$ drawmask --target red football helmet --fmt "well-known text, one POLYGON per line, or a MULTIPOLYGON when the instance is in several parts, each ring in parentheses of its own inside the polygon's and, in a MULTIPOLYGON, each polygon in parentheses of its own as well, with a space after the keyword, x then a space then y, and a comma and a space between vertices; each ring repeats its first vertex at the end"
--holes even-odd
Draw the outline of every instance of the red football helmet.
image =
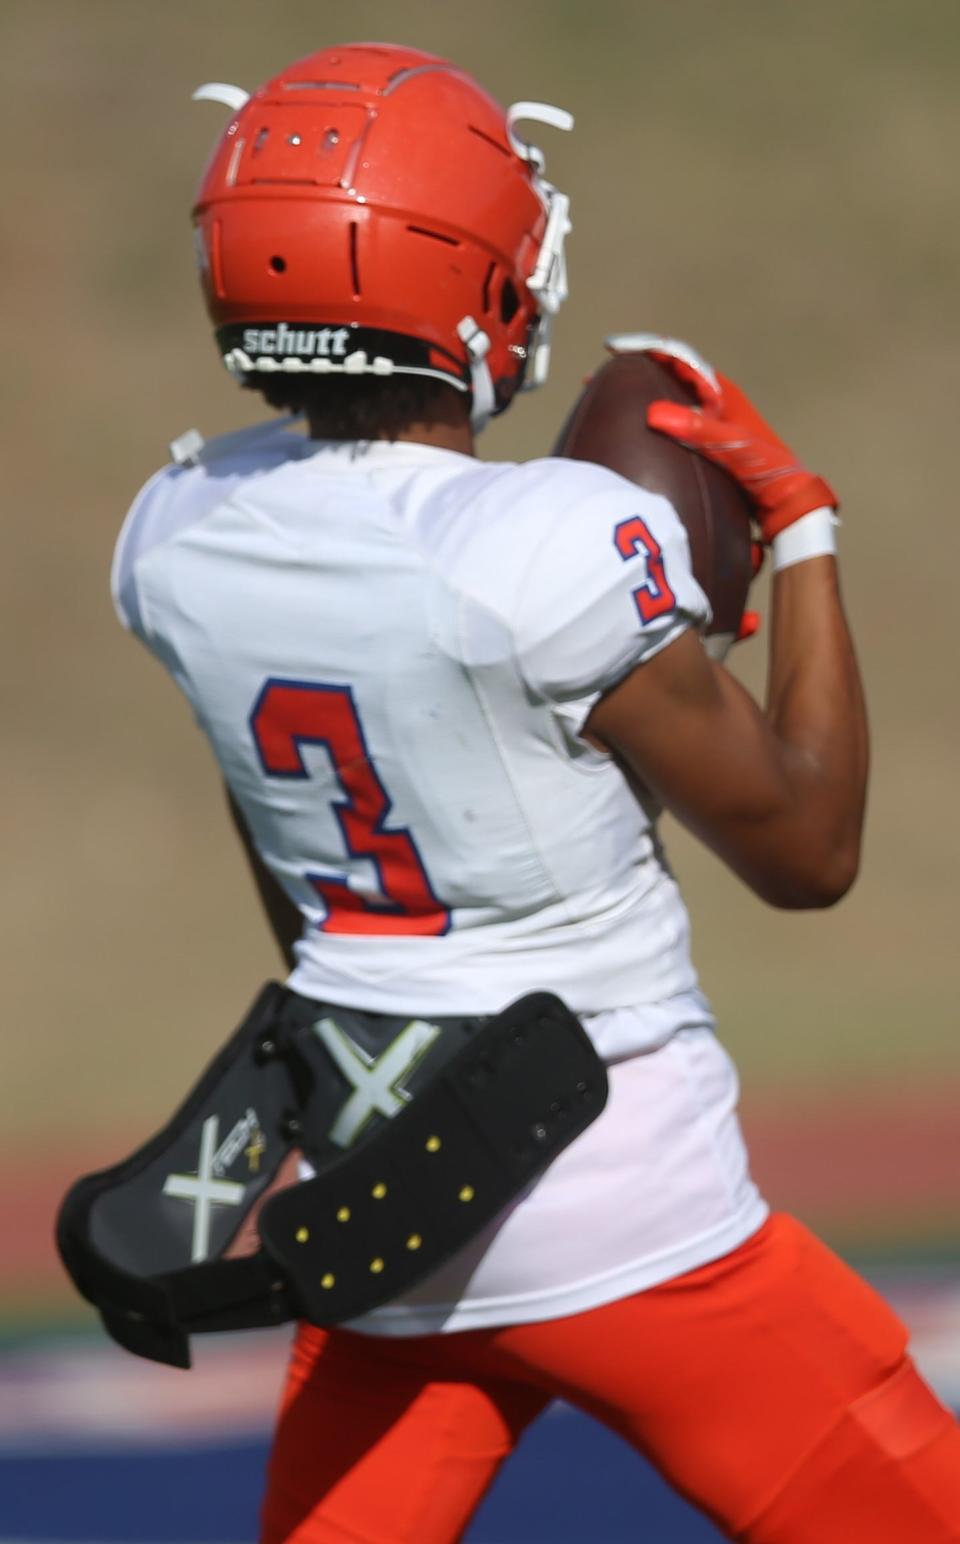
POLYGON ((543 155, 515 131, 521 118, 572 128, 570 115, 541 103, 518 103, 505 112, 466 72, 431 54, 392 45, 354 44, 322 50, 288 67, 250 96, 238 88, 211 83, 194 96, 224 102, 235 113, 203 177, 193 212, 205 295, 226 365, 241 380, 253 372, 407 373, 437 377, 472 395, 475 424, 506 407, 519 387, 538 385, 547 377, 550 323, 567 293, 563 248, 570 201, 543 178, 543 155))

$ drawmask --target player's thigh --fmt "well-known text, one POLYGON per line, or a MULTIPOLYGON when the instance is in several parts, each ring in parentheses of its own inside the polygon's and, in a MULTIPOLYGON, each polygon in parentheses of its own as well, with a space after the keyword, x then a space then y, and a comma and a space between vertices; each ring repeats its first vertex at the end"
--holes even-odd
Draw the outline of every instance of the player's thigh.
POLYGON ((389 1343, 341 1332, 330 1334, 302 1328, 295 1345, 269 1465, 261 1534, 262 1544, 322 1544, 361 1539, 383 1544, 451 1544, 458 1539, 502 1462, 547 1399, 531 1388, 493 1380, 446 1379, 439 1346, 430 1365, 421 1365, 412 1347, 404 1346, 400 1357, 392 1355, 389 1343))
POLYGON ((875 1291, 797 1222, 776 1216, 740 1249, 703 1269, 578 1318, 505 1331, 496 1337, 495 1367, 516 1374, 522 1364, 532 1377, 606 1421, 646 1454, 680 1491, 714 1517, 729 1536, 765 1544, 938 1544, 960 1536, 960 1432, 905 1359, 906 1329, 875 1291))
POLYGON ((960 1544, 960 1429, 919 1375, 911 1360, 906 1357, 896 1371, 872 1390, 837 1413, 816 1444, 734 1536, 744 1544, 960 1544))

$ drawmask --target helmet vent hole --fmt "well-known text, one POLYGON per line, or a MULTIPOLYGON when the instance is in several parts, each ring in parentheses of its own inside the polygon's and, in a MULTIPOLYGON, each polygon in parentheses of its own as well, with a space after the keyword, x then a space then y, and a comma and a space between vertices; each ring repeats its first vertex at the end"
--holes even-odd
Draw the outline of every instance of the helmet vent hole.
POLYGON ((260 153, 269 135, 269 127, 265 126, 260 128, 253 144, 252 151, 254 155, 260 153))
POLYGON ((351 222, 349 226, 349 256, 353 293, 355 298, 360 298, 362 292, 360 281, 358 255, 358 229, 357 222, 351 222))
POLYGON ((455 238, 440 232, 426 228, 413 225, 408 225, 407 229, 411 233, 441 242, 448 245, 456 247, 461 243, 455 238))
POLYGON ((482 306, 485 313, 489 313, 491 306, 491 287, 495 269, 495 262, 491 261, 485 275, 482 288, 482 306))
POLYGON ((504 324, 509 324, 517 314, 520 304, 519 297, 515 286, 509 276, 504 282, 501 292, 500 301, 500 309, 501 319, 504 324))
POLYGON ((285 273, 287 268, 286 259, 280 255, 272 255, 269 260, 269 267, 272 272, 279 275, 285 273))

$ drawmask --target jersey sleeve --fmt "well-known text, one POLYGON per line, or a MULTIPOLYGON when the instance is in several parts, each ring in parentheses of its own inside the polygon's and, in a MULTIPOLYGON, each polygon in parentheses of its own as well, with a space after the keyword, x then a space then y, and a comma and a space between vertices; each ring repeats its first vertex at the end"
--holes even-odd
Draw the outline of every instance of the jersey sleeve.
POLYGON ((535 549, 526 553, 526 572, 519 588, 513 627, 516 662, 526 685, 539 696, 556 704, 584 703, 586 713, 594 700, 689 627, 701 628, 710 620, 710 605, 693 575, 686 531, 670 502, 600 468, 583 465, 572 479, 567 474, 557 512, 540 521, 535 549))
POLYGON ((163 470, 154 475, 141 490, 128 511, 115 546, 110 577, 111 594, 116 612, 121 624, 143 642, 147 640, 137 580, 137 562, 143 550, 145 529, 149 523, 149 509, 154 491, 161 488, 167 471, 163 470))

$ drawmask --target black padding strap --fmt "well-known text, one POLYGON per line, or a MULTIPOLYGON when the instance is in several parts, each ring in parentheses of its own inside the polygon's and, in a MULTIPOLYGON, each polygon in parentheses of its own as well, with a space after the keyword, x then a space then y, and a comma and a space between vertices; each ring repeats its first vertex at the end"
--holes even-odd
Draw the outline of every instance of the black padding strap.
POLYGON ((433 1078, 425 1089, 357 1151, 330 1164, 317 1177, 271 1198, 260 1216, 259 1231, 265 1250, 285 1273, 301 1314, 317 1324, 331 1324, 358 1316, 411 1288, 468 1242, 506 1206, 604 1107, 607 1089, 605 1071, 578 1020, 557 997, 542 992, 525 997, 482 1027, 433 1078))
POLYGON ((186 1323, 168 1276, 188 1267, 193 1295, 208 1304, 224 1296, 226 1272, 231 1301, 239 1295, 251 1306, 244 1328, 282 1320, 291 1314, 288 1300, 279 1315, 263 1278, 265 1261, 220 1260, 242 1225, 245 1216, 267 1190, 292 1147, 295 1133, 285 1128, 297 1108, 293 1079, 286 1063, 275 1055, 274 1029, 291 994, 273 982, 263 989, 245 1021, 219 1052, 167 1126, 122 1163, 78 1180, 68 1193, 58 1213, 56 1237, 62 1260, 80 1293, 99 1308, 110 1334, 127 1348, 150 1358, 186 1367, 190 1365, 186 1323), (190 1191, 225 1183, 239 1185, 242 1172, 243 1204, 228 1204, 192 1199, 190 1191), (223 1149, 234 1133, 232 1147, 249 1135, 248 1154, 223 1149), (206 1180, 201 1172, 205 1142, 210 1152, 206 1180), (193 1261, 202 1244, 202 1258, 193 1261))
POLYGON ((189 1367, 189 1333, 279 1323, 298 1314, 324 1325, 356 1317, 413 1286, 466 1243, 525 1187, 601 1111, 607 1094, 604 1069, 579 1022, 560 1000, 548 993, 531 994, 497 1016, 412 1020, 317 1004, 271 983, 165 1128, 123 1163, 76 1182, 61 1207, 56 1234, 63 1261, 81 1293, 100 1309, 107 1330, 124 1347, 156 1360, 189 1367), (315 1179, 267 1194, 294 1148, 304 1152, 317 1172, 315 1179), (258 1203, 259 1252, 225 1258, 246 1217, 258 1203))

